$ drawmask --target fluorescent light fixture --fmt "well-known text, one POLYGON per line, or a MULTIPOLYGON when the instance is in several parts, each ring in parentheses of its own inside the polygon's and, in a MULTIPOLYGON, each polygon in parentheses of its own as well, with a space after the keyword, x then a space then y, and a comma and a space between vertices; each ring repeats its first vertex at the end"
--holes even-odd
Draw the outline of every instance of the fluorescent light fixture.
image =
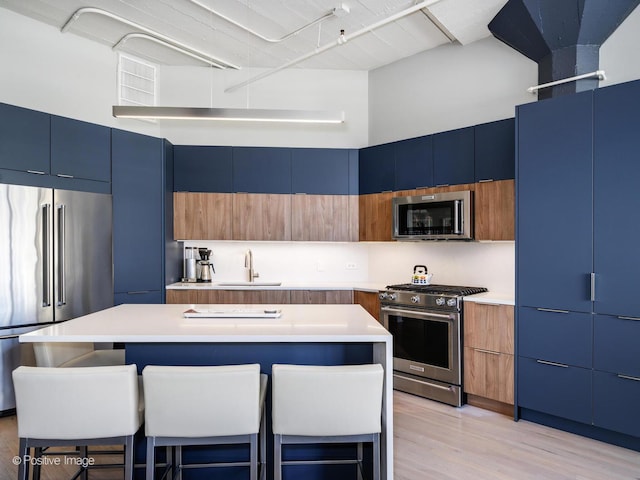
POLYGON ((272 122, 315 123, 344 123, 344 111, 283 110, 269 109, 214 108, 184 107, 131 106, 113 106, 113 116, 119 118, 156 119, 191 120, 214 120, 237 121, 272 122))

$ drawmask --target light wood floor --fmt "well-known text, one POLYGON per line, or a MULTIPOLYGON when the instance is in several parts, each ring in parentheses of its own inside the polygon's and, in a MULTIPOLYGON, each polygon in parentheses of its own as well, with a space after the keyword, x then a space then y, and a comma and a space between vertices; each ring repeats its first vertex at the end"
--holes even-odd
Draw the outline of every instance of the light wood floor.
MULTIPOLYGON (((524 421, 516 422, 505 416, 470 406, 455 408, 396 391, 394 395, 395 447, 395 480, 569 480, 640 480, 640 453, 606 444, 524 421)), ((11 463, 17 452, 17 438, 15 417, 0 418, 0 480, 15 480, 18 468, 11 463)), ((116 480, 122 477, 122 470, 91 472, 91 480, 116 480)), ((59 466, 43 469, 42 480, 61 480, 65 475, 59 466)))

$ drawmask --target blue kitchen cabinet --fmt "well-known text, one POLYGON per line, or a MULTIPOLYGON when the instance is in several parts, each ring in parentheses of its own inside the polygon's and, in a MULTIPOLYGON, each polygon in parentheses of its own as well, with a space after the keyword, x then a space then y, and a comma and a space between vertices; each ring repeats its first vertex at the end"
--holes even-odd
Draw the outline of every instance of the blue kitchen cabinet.
POLYGON ((640 437, 640 416, 638 412, 638 399, 640 399, 640 378, 605 372, 593 371, 593 422, 594 426, 603 428, 635 437, 640 437))
POLYGON ((72 119, 51 115, 51 174, 59 177, 107 182, 111 182, 111 129, 107 127, 72 119))
POLYGON ((592 368, 593 346, 593 324, 592 315, 587 313, 545 311, 526 307, 518 307, 518 353, 521 357, 525 357, 587 368, 592 368))
POLYGON ((114 294, 114 305, 129 304, 160 304, 164 303, 162 290, 156 290, 152 291, 144 290, 142 291, 136 291, 117 293, 114 294))
POLYGON ((233 192, 233 185, 232 146, 199 146, 177 145, 174 148, 174 191, 229 193, 233 192))
POLYGON ((180 250, 177 243, 172 240, 173 151, 171 145, 162 139, 114 129, 112 133, 113 195, 113 215, 114 289, 116 302, 138 303, 144 298, 149 301, 156 300, 160 303, 164 302, 165 283, 173 283, 179 279, 180 250))
POLYGON ((433 166, 434 184, 437 186, 467 184, 474 183, 475 179, 474 166, 474 127, 467 127, 459 129, 438 133, 433 135, 433 166))
POLYGON ((640 321, 632 319, 601 315, 594 315, 594 354, 593 367, 598 370, 635 377, 640 381, 640 321))
POLYGON ((638 251, 638 239, 640 235, 640 195, 638 191, 640 183, 640 136, 637 129, 640 124, 640 80, 597 90, 594 95, 594 208, 595 294, 594 311, 598 313, 625 316, 640 317, 640 303, 637 297, 637 275, 640 270, 640 255, 638 251))
POLYGON ((518 171, 517 188, 518 202, 516 239, 517 243, 517 305, 586 312, 590 312, 592 307, 590 296, 590 274, 593 270, 592 223, 593 196, 592 191, 593 168, 592 141, 592 91, 517 106, 518 124, 518 171))
POLYGON ((50 115, 41 112, 6 104, 0 103, 0 168, 45 175, 50 173, 50 115))
POLYGON ((232 152, 233 178, 232 192, 276 194, 287 194, 292 193, 291 180, 292 149, 288 148, 254 147, 233 147, 232 152))
POLYGON ((515 118, 501 120, 482 124, 474 125, 474 148, 475 170, 475 182, 515 179, 515 118))
POLYGON ((350 150, 343 149, 295 148, 291 150, 292 155, 291 172, 291 188, 293 193, 301 193, 321 195, 348 195, 350 191, 350 150))
POLYGON ((359 153, 359 194, 366 194, 393 191, 395 187, 395 143, 388 143, 361 149, 359 153))
POLYGON ((394 190, 408 190, 434 186, 433 171, 433 147, 432 136, 429 135, 400 141, 395 143, 395 186, 394 190))
POLYGON ((592 370, 567 365, 522 357, 519 360, 519 375, 527 378, 526 382, 519 382, 517 387, 518 401, 519 406, 558 417, 582 423, 590 424, 592 416, 592 401, 591 397, 592 383, 592 370))
POLYGON ((349 195, 359 195, 359 149, 349 149, 349 195))

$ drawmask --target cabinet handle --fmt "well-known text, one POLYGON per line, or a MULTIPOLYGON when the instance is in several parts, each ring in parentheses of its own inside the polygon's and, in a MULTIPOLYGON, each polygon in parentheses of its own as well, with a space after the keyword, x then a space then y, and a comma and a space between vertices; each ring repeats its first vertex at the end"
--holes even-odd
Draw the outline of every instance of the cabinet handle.
POLYGON ((492 351, 483 349, 475 348, 473 349, 479 352, 494 355, 501 355, 501 353, 499 352, 492 351))
POLYGON ((559 313, 566 314, 570 313, 569 311, 565 310, 554 309, 542 308, 537 308, 536 310, 543 312, 559 313))
POLYGON ((596 300, 596 274, 591 272, 590 277, 590 292, 591 298, 589 299, 593 302, 597 301, 596 300))
POLYGON ((64 178, 74 178, 74 176, 73 175, 61 174, 56 174, 57 177, 64 178))
POLYGON ((568 368, 569 367, 568 365, 559 363, 541 360, 536 360, 537 363, 546 365, 564 368, 568 368))
POLYGON ((143 294, 150 293, 150 291, 148 290, 145 290, 141 291, 128 291, 127 294, 132 295, 143 294))
POLYGON ((479 183, 485 183, 492 182, 495 180, 493 179, 482 179, 477 182, 479 183))
POLYGON ((618 374, 617 377, 623 379, 636 381, 640 382, 640 378, 631 376, 624 375, 622 374, 618 374))
POLYGON ((447 187, 451 184, 437 184, 436 187, 447 187))
POLYGON ((625 320, 640 321, 640 317, 637 317, 621 316, 616 317, 619 319, 625 320))
POLYGON ((40 175, 45 175, 45 173, 44 171, 28 170, 27 169, 27 173, 35 174, 40 175))

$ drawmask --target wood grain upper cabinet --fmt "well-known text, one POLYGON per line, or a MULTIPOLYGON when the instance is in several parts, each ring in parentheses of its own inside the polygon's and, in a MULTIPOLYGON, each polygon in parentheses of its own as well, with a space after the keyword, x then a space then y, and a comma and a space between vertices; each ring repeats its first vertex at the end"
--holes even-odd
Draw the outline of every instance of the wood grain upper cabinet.
MULTIPOLYGON (((350 195, 315 195, 297 194, 291 196, 292 224, 292 240, 297 241, 357 241, 357 237, 353 239, 353 230, 351 226, 353 215, 352 202, 350 195)), ((357 222, 357 215, 354 221, 357 222)))
POLYGON ((392 241, 392 199, 394 195, 392 192, 359 195, 359 237, 360 241, 392 241))
POLYGON ((515 180, 503 180, 477 183, 474 190, 475 229, 474 238, 478 240, 515 240, 515 180))
MULTIPOLYGON (((473 302, 464 302, 464 391, 469 394, 513 406, 514 400, 514 307, 509 305, 499 305, 481 304, 473 302)), ((504 409, 499 407, 492 408, 507 413, 504 409)), ((474 403, 472 398, 468 403, 474 403)))
POLYGON ((174 238, 180 240, 233 240, 232 222, 233 208, 233 194, 227 193, 174 192, 174 238))
POLYGON ((271 241, 284 240, 291 240, 291 195, 273 194, 250 194, 236 193, 233 197, 233 240, 267 240, 271 241))

